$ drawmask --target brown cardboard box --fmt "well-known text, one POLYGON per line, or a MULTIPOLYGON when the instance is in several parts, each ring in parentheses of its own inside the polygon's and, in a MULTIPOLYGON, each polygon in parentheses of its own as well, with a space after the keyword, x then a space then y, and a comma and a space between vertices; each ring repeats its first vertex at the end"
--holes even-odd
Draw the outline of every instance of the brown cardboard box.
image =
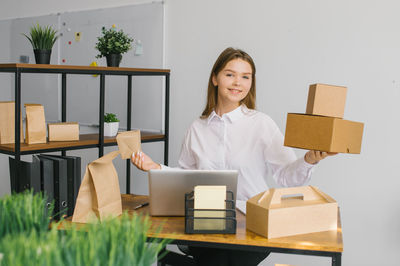
POLYGON ((79 124, 76 122, 66 122, 62 123, 48 123, 48 131, 49 141, 74 141, 79 140, 79 124))
POLYGON ((288 188, 270 189, 253 197, 247 201, 246 208, 246 228, 249 230, 268 238, 273 238, 332 230, 337 230, 337 205, 336 201, 315 187, 309 186, 303 187, 294 187, 288 188))
MULTIPOLYGON (((15 143, 15 102, 11 101, 3 101, 1 102, 0 103, 0 144, 6 144, 15 143)), ((23 143, 24 141, 23 129, 22 122, 22 115, 21 113, 20 126, 20 142, 23 143)))
POLYGON ((25 143, 30 144, 46 143, 47 139, 46 138, 46 128, 44 108, 42 104, 31 104, 25 103, 26 117, 25 143))
POLYGON ((330 152, 347 153, 359 154, 361 151, 361 147, 364 123, 362 123, 345 120, 339 118, 299 114, 289 113, 287 119, 284 145, 297 148, 330 152))
POLYGON ((318 115, 334 117, 343 118, 345 106, 347 89, 346 87, 329 85, 323 84, 312 84, 309 88, 308 100, 306 110, 306 114, 313 115, 318 115))

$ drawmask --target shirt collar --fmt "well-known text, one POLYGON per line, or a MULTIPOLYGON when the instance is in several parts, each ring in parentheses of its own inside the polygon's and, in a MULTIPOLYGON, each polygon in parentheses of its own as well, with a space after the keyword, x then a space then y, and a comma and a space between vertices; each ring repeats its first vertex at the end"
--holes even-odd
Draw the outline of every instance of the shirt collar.
MULTIPOLYGON (((248 110, 248 109, 244 104, 240 105, 240 106, 228 113, 225 113, 222 117, 226 116, 228 121, 229 121, 232 123, 233 123, 243 117, 244 115, 248 110)), ((214 109, 211 114, 210 114, 208 118, 207 123, 208 124, 216 117, 221 118, 215 111, 214 109)))

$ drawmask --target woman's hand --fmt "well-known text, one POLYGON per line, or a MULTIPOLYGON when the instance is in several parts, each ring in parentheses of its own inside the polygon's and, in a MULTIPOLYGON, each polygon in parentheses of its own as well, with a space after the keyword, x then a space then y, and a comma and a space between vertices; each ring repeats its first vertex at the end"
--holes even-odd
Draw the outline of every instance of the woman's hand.
POLYGON ((161 165, 154 162, 151 158, 141 151, 132 154, 131 159, 132 164, 133 164, 139 169, 146 172, 152 169, 161 169, 161 165))
POLYGON ((327 157, 328 156, 336 155, 337 153, 326 152, 310 150, 305 154, 304 159, 307 163, 311 164, 315 164, 319 162, 321 160, 327 157))

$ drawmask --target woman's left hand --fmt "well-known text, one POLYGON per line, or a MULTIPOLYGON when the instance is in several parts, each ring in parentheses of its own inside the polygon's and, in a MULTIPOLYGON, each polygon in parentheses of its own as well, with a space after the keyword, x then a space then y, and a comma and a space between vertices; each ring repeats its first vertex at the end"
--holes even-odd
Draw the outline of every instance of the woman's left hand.
POLYGON ((337 153, 326 152, 310 150, 305 154, 304 159, 307 163, 311 164, 315 164, 319 162, 321 160, 327 157, 328 156, 336 155, 337 153))

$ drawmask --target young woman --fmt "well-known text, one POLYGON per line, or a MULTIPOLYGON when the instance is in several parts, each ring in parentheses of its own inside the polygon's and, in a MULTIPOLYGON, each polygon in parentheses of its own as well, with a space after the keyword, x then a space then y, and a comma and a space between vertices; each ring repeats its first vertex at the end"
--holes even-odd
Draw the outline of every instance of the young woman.
MULTIPOLYGON (((214 65, 209 78, 208 88, 207 103, 201 117, 194 121, 186 133, 178 163, 180 168, 187 169, 233 169, 239 172, 238 179, 237 200, 245 201, 257 194, 268 189, 266 179, 270 172, 278 184, 285 187, 302 185, 309 180, 314 165, 331 154, 318 151, 308 151, 305 156, 297 159, 293 150, 283 146, 283 136, 275 122, 267 115, 255 110, 256 90, 255 64, 250 56, 242 50, 227 48, 220 55, 214 65)), ((268 255, 252 252, 245 255, 227 251, 221 259, 227 261, 227 265, 256 265, 268 255)), ((148 156, 141 152, 132 156, 131 162, 141 170, 160 169, 164 167, 152 161, 148 156)), ((209 248, 206 253, 196 248, 195 252, 197 261, 201 263, 202 255, 206 254, 205 259, 205 265, 210 265, 209 248)), ((221 261, 217 262, 221 266, 221 261)))

